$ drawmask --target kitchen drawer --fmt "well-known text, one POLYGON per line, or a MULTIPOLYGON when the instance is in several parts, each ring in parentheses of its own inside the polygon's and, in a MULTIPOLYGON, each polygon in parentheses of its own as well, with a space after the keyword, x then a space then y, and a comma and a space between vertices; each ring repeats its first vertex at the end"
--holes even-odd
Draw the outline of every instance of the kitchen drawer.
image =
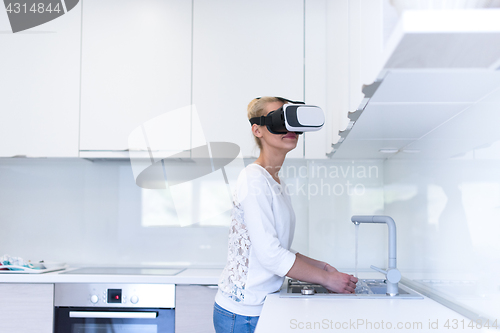
POLYGON ((210 333, 215 332, 213 324, 213 309, 215 297, 217 290, 217 286, 195 285, 176 285, 176 300, 175 323, 175 333, 210 333))
POLYGON ((29 333, 53 333, 54 294, 54 284, 15 284, 0 284, 0 323, 2 332, 29 333))

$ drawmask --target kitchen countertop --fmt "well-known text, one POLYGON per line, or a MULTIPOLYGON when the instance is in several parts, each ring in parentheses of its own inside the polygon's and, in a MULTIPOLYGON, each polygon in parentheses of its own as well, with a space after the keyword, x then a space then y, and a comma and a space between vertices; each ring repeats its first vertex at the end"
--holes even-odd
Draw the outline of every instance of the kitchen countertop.
POLYGON ((388 299, 369 299, 365 300, 353 299, 312 299, 280 298, 278 293, 267 296, 258 324, 256 333, 273 332, 322 331, 331 331, 336 330, 347 331, 351 330, 365 332, 390 330, 394 332, 403 331, 435 332, 450 331, 460 332, 469 330, 477 332, 481 330, 466 327, 472 321, 426 297, 422 300, 388 299), (450 330, 444 326, 449 319, 450 330), (451 329, 454 324, 459 325, 456 329, 451 329), (462 319, 465 326, 462 330, 462 319))
MULTIPOLYGON (((320 299, 280 298, 278 292, 267 296, 257 327, 256 333, 271 332, 293 332, 305 330, 310 331, 347 330, 365 331, 382 330, 388 329, 387 324, 392 325, 391 331, 417 331, 421 332, 452 331, 481 331, 480 329, 468 327, 471 320, 427 297, 415 300, 407 299, 340 299, 324 298, 320 299), (398 325, 422 325, 409 328, 398 329, 398 325), (449 319, 449 328, 444 326, 449 319), (370 328, 368 322, 374 325, 370 328)), ((60 274, 80 267, 75 267, 60 271, 38 274, 0 274, 0 283, 170 283, 180 285, 196 284, 203 285, 217 285, 223 267, 189 267, 175 275, 112 275, 90 274, 60 274)), ((381 274, 374 272, 360 272, 360 277, 365 279, 382 278, 381 274)), ((422 277, 420 273, 404 275, 411 279, 417 279, 422 277)), ((449 278, 444 275, 438 278, 449 278)))
POLYGON ((0 274, 0 283, 161 283, 184 284, 216 285, 218 281, 223 268, 187 268, 181 272, 175 275, 116 275, 86 274, 62 274, 60 273, 76 269, 76 267, 60 271, 36 274, 0 274))
MULTIPOLYGON (((255 333, 274 332, 290 332, 305 331, 309 332, 344 331, 368 332, 389 330, 393 332, 413 331, 424 332, 436 332, 445 331, 454 332, 471 331, 478 332, 482 330, 475 328, 473 329, 467 326, 471 320, 427 297, 420 299, 347 299, 319 298, 315 299, 309 298, 280 298, 278 292, 267 296, 255 333), (448 319, 449 327, 444 326, 448 319)), ((359 276, 364 279, 381 278, 381 275, 369 274, 359 276)))

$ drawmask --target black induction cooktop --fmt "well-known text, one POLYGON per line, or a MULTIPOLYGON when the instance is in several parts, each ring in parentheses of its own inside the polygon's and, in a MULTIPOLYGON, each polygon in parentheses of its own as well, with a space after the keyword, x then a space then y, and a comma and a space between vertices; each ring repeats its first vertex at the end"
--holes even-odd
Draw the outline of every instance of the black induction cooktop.
POLYGON ((150 267, 85 267, 63 272, 60 274, 77 274, 112 275, 166 275, 171 276, 176 275, 185 270, 185 268, 172 268, 150 267))

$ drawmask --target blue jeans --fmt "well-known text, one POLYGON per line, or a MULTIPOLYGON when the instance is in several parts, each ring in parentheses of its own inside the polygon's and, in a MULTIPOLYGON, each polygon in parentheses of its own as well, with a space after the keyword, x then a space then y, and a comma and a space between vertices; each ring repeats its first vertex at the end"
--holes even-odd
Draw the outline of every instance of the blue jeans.
POLYGON ((214 303, 214 307, 213 318, 214 326, 216 333, 254 333, 259 317, 257 316, 244 316, 233 313, 221 307, 216 303, 214 303))

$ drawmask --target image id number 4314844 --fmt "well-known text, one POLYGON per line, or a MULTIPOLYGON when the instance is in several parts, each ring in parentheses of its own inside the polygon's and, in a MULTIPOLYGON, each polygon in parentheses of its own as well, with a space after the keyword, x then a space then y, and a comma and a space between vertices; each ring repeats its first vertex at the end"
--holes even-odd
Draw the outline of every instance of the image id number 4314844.
POLYGON ((59 13, 64 10, 60 6, 59 2, 54 4, 50 3, 45 3, 41 2, 37 3, 19 3, 10 3, 6 6, 6 10, 9 14, 12 13, 16 14, 21 13, 42 13, 46 12, 50 13, 54 12, 59 13))
POLYGON ((443 326, 447 329, 463 329, 467 328, 474 329, 498 329, 499 327, 498 323, 496 318, 492 323, 489 319, 483 320, 479 319, 475 320, 467 320, 463 319, 461 320, 455 319, 451 319, 453 320, 447 319, 443 326))

